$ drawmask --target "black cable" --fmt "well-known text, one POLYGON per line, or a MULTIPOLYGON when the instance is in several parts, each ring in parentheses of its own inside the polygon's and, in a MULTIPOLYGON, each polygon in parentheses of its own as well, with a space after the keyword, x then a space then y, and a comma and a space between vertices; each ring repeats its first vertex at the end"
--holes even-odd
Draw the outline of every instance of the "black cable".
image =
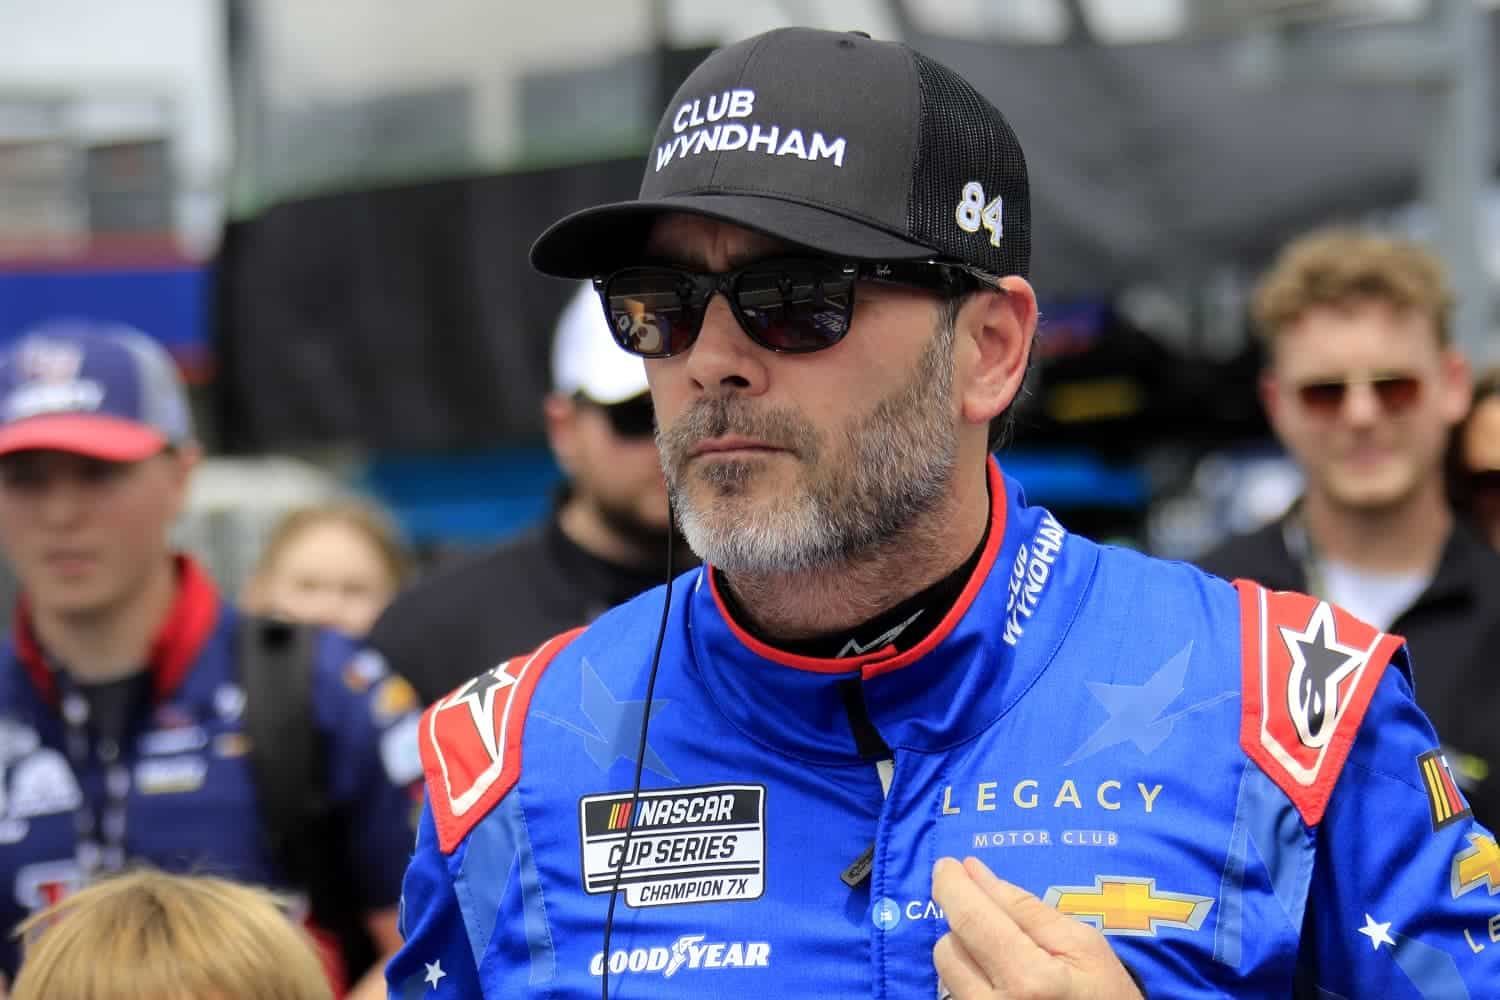
POLYGON ((668 621, 673 583, 673 539, 676 533, 675 520, 670 503, 668 504, 667 575, 662 615, 648 677, 641 728, 625 836, 611 887, 603 938, 602 981, 602 1000, 609 1000, 608 984, 610 959, 610 941, 618 891, 633 832, 639 796, 655 684, 668 621))

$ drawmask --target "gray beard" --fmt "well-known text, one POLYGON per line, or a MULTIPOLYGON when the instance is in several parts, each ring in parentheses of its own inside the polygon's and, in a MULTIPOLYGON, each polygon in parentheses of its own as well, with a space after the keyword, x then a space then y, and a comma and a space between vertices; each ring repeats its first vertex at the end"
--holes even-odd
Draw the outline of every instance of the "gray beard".
POLYGON ((700 401, 658 439, 673 505, 686 541, 701 558, 729 574, 789 574, 844 566, 902 536, 940 504, 952 483, 957 458, 957 435, 952 416, 954 329, 941 327, 925 349, 909 383, 844 428, 837 447, 829 448, 794 409, 763 410, 737 395, 700 401), (700 440, 730 434, 751 437, 788 450, 802 471, 797 485, 784 496, 766 498, 749 510, 741 502, 765 463, 782 459, 773 457, 711 462, 692 474, 685 471, 688 453, 700 440), (710 496, 699 503, 690 495, 684 478, 690 474, 709 487, 710 496))

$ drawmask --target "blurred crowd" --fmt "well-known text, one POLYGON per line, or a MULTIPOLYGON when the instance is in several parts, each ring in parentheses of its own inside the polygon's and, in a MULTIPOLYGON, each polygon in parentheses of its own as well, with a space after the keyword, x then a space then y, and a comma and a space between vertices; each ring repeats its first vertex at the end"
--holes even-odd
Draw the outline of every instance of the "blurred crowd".
MULTIPOLYGON (((543 404, 549 443, 566 477, 544 522, 515 540, 412 581, 414 560, 391 515, 370 498, 353 495, 287 509, 273 525, 237 599, 227 599, 194 557, 173 547, 172 530, 202 456, 176 366, 159 345, 139 334, 77 327, 21 340, 0 360, 0 543, 21 590, 0 679, 0 865, 18 891, 1 905, 0 973, 19 996, 150 997, 173 955, 221 996, 386 996, 380 966, 399 943, 395 908, 420 801, 417 711, 473 675, 658 583, 665 577, 669 521, 644 367, 616 350, 591 287, 582 287, 558 322, 552 390, 543 404), (273 977, 286 989, 246 988, 256 968, 217 967, 205 957, 237 939, 288 953, 273 977), (115 968, 140 970, 140 978, 94 975, 68 959, 87 952, 121 957, 115 968), (306 948, 322 962, 318 985, 309 983, 299 954, 306 948), (129 921, 133 935, 105 941, 116 921, 129 921), (248 918, 237 932, 223 922, 237 908, 248 918), (270 887, 278 896, 257 896, 233 883, 270 887)), ((685 568, 693 557, 680 543, 672 563, 685 568)))
MULTIPOLYGON (((616 350, 591 286, 583 285, 558 320, 544 426, 565 480, 543 521, 515 540, 418 578, 393 518, 368 498, 350 497, 288 511, 273 529, 242 593, 231 601, 168 538, 201 453, 173 362, 150 340, 84 331, 17 342, 0 361, 0 545, 22 588, 0 672, 0 880, 16 887, 0 901, 0 967, 15 997, 384 997, 379 962, 399 946, 396 908, 421 790, 416 727, 419 710, 481 672, 658 584, 695 558, 671 529, 644 365, 616 350)), ((1253 308, 1266 359, 1259 394, 1275 435, 1303 472, 1305 492, 1279 519, 1202 557, 1212 572, 1312 593, 1410 641, 1416 698, 1435 723, 1469 804, 1487 825, 1500 823, 1500 688, 1494 672, 1500 617, 1500 370, 1475 374, 1448 334, 1453 304, 1441 263, 1418 244, 1376 233, 1330 228, 1290 244, 1260 284, 1253 308)))

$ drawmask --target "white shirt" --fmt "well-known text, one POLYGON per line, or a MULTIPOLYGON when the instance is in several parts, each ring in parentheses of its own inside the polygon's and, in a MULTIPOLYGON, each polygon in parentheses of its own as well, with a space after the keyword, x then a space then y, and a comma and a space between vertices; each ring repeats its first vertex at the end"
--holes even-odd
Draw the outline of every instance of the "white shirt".
POLYGON ((1364 570, 1326 558, 1318 563, 1326 599, 1383 631, 1388 629, 1402 613, 1409 609, 1431 581, 1431 573, 1422 571, 1393 573, 1364 570))

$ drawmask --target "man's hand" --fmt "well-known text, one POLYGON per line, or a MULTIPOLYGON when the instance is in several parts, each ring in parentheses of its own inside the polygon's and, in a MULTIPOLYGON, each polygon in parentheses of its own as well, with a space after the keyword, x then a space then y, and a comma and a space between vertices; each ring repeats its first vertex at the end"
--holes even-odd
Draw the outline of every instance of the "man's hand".
POLYGON ((941 858, 934 867, 933 899, 945 912, 951 930, 934 947, 934 961, 941 980, 957 1000, 1141 1000, 1141 994, 1103 936, 1094 929, 1049 907, 1035 896, 996 877, 981 861, 971 857, 961 864, 953 858, 941 858))

